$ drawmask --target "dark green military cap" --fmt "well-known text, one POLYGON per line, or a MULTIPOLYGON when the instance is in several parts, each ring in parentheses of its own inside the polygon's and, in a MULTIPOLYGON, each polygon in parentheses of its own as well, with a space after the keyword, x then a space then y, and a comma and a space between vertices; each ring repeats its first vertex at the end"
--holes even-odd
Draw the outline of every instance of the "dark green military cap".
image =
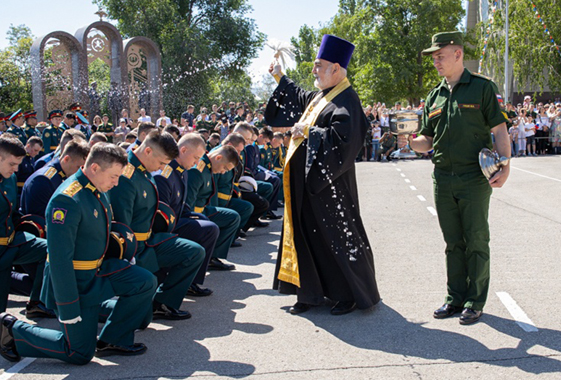
POLYGON ((431 47, 428 48, 422 51, 422 55, 429 55, 436 51, 440 50, 446 46, 451 45, 464 46, 463 40, 463 36, 461 32, 457 31, 453 31, 451 32, 443 32, 433 35, 431 47))

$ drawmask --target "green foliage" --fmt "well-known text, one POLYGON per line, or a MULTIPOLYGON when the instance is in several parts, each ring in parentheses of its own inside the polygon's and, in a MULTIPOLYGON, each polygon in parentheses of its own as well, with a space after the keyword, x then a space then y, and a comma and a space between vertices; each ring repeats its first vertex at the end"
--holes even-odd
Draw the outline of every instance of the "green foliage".
POLYGON ((246 16, 250 9, 246 0, 92 0, 97 4, 103 7, 112 19, 116 20, 119 30, 126 36, 145 36, 156 42, 161 49, 163 62, 164 106, 168 114, 173 115, 184 111, 187 104, 202 105, 227 89, 230 83, 246 83, 245 70, 264 42, 265 36, 258 31, 254 21, 246 16))
MULTIPOLYGON (((561 91, 561 56, 549 39, 542 25, 532 8, 531 4, 526 0, 509 0, 509 58, 512 63, 512 73, 519 89, 536 88, 541 93, 547 85, 553 93, 561 91)), ((504 74, 505 32, 505 8, 504 3, 496 10, 491 28, 483 64, 483 73, 492 77, 499 82, 503 82, 504 74)), ((561 25, 558 21, 561 17, 561 9, 554 0, 533 0, 556 43, 561 43, 561 25)), ((483 50, 483 42, 487 23, 480 23, 476 31, 477 45, 476 55, 478 60, 483 50)))
POLYGON ((10 25, 7 35, 10 45, 5 49, 0 51, 0 104, 3 111, 7 110, 14 111, 20 108, 27 110, 33 107, 32 99, 31 76, 29 56, 29 50, 34 38, 29 27, 22 25, 16 26, 10 25))
POLYGON ((383 2, 375 0, 341 0, 338 12, 326 26, 310 32, 306 26, 301 29, 298 39, 293 39, 292 44, 303 58, 296 70, 288 73, 296 76, 298 83, 309 85, 309 76, 304 76, 306 69, 310 68, 322 35, 326 33, 334 34, 356 44, 356 49, 348 69, 348 76, 363 102, 383 101, 389 104, 397 100, 405 99, 412 103, 418 103, 419 98, 424 97, 439 80, 430 60, 421 56, 421 51, 430 45, 432 35, 438 32, 456 29, 464 14, 460 0, 387 0, 383 2), (315 52, 310 55, 309 50, 315 52))

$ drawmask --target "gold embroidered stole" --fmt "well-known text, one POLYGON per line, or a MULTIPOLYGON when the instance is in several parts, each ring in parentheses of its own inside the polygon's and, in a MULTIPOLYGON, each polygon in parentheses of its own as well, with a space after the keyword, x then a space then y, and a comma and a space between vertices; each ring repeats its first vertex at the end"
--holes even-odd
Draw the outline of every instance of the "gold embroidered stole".
POLYGON ((296 150, 309 135, 309 128, 314 125, 320 113, 333 99, 350 86, 350 83, 346 77, 324 97, 321 91, 315 96, 306 109, 299 121, 299 123, 305 124, 304 133, 305 137, 295 138, 291 139, 285 160, 285 164, 283 172, 283 187, 285 200, 284 213, 284 227, 281 256, 281 263, 278 278, 279 280, 293 284, 300 287, 299 269, 295 244, 294 244, 291 191, 290 186, 290 160, 296 150))

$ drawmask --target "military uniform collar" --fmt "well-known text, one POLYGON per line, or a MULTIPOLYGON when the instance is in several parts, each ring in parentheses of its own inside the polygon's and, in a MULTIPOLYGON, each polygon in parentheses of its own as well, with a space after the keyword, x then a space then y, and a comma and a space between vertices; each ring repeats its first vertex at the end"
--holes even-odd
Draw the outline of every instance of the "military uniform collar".
MULTIPOLYGON (((471 79, 471 72, 466 68, 464 68, 464 70, 457 84, 464 83, 470 83, 471 79)), ((443 78, 439 86, 438 85, 439 88, 444 87, 445 89, 449 89, 448 84, 446 80, 446 78, 443 78)))
POLYGON ((90 190, 91 190, 92 193, 97 194, 97 189, 85 174, 82 170, 82 168, 81 168, 76 172, 75 176, 76 180, 81 184, 83 188, 90 190))
POLYGON ((128 157, 130 165, 131 164, 137 169, 144 173, 146 173, 146 169, 142 162, 141 161, 136 155, 133 151, 130 151, 128 157))
POLYGON ((207 154, 204 154, 197 166, 202 173, 205 169, 205 168, 209 170, 212 174, 212 164, 210 159, 207 154))
POLYGON ((63 178, 67 177, 63 170, 59 158, 55 158, 46 166, 51 166, 55 168, 56 169, 58 174, 63 178))
POLYGON ((177 162, 177 160, 173 159, 169 164, 170 167, 174 170, 175 170, 181 174, 186 170, 177 162))

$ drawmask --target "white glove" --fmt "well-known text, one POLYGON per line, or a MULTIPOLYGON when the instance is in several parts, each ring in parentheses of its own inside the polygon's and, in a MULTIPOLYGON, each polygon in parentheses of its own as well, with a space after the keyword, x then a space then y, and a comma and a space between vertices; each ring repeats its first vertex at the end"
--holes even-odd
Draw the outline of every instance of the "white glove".
POLYGON ((59 317, 59 322, 65 324, 75 324, 82 321, 81 315, 77 317, 69 320, 61 320, 59 317))
POLYGON ((129 259, 129 263, 132 265, 135 265, 136 264, 136 260, 134 256, 130 261, 129 259))

